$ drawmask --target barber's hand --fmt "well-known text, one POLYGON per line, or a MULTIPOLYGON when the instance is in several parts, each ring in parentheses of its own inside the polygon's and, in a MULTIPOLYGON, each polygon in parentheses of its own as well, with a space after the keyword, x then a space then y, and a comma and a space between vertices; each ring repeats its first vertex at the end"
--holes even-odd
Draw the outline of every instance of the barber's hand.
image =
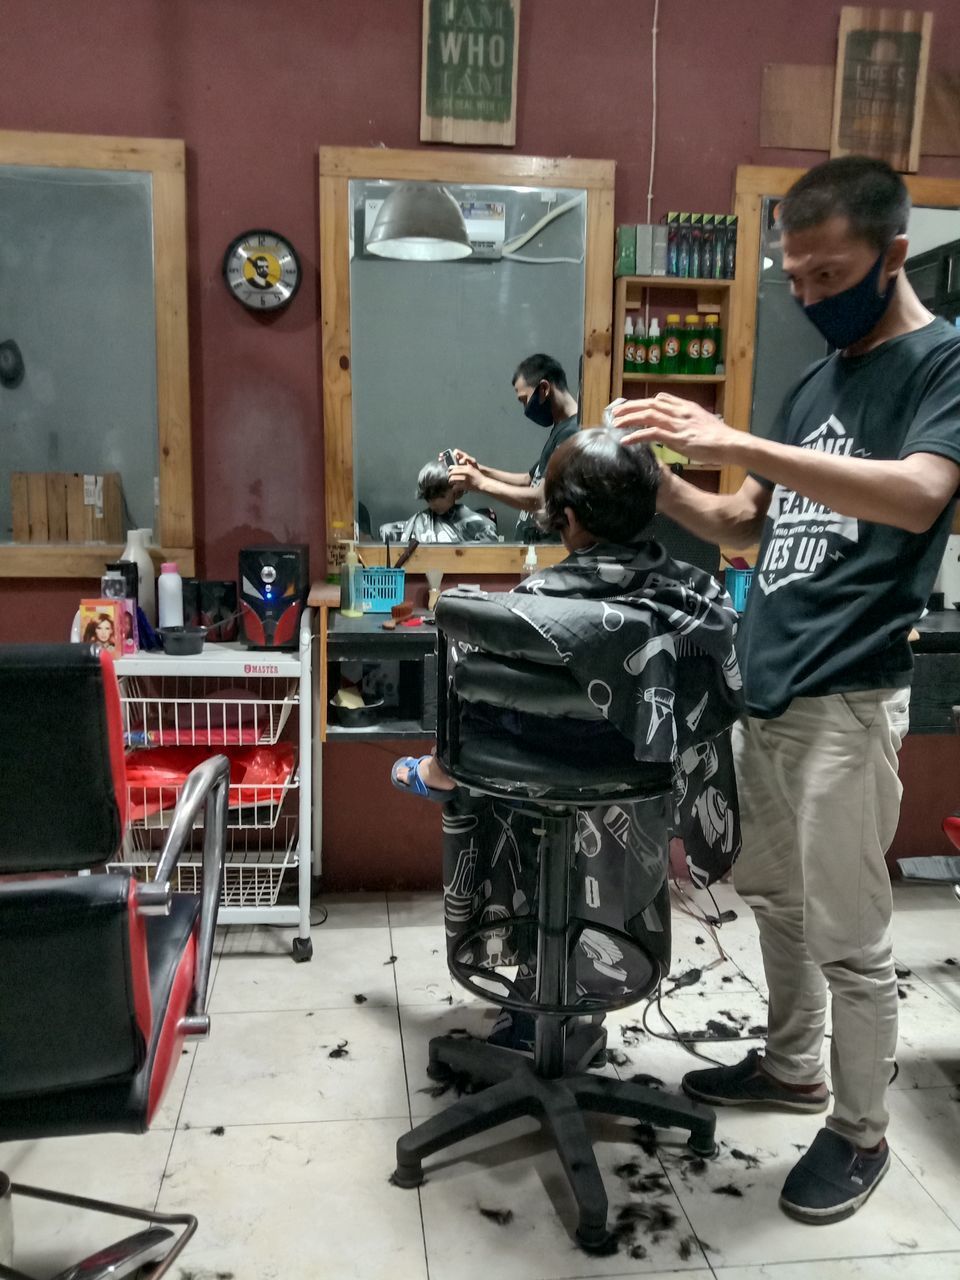
MULTIPOLYGON (((478 465, 476 458, 459 448, 453 448, 451 451, 453 454, 457 464, 473 467, 477 467, 478 465)), ((441 453, 439 460, 443 461, 443 456, 441 453)))
POLYGON ((725 425, 709 410, 693 402, 665 393, 660 393, 651 398, 624 402, 614 409, 612 414, 615 427, 628 429, 622 440, 625 444, 641 442, 661 443, 696 462, 718 464, 729 462, 737 445, 742 442, 742 433, 725 425))
MULTIPOLYGON (((451 487, 458 488, 464 491, 481 491, 484 478, 473 459, 468 462, 462 460, 455 466, 449 469, 449 482, 451 487)), ((468 455, 460 455, 460 451, 455 451, 455 453, 465 458, 468 455)))

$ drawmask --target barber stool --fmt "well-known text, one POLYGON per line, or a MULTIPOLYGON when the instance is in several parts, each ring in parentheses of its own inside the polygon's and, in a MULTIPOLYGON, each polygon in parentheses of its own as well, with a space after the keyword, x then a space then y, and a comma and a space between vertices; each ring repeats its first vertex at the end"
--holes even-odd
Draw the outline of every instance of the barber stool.
POLYGON ((689 1148, 704 1158, 716 1154, 714 1111, 679 1095, 592 1074, 583 1069, 602 1042, 577 1028, 581 1042, 569 1073, 568 1020, 627 1006, 655 989, 669 967, 669 958, 644 951, 630 934, 570 915, 570 885, 578 811, 607 803, 632 803, 666 793, 671 787, 671 766, 638 763, 627 740, 613 730, 593 759, 572 764, 553 752, 532 752, 500 735, 475 728, 506 710, 556 718, 568 730, 570 719, 595 722, 603 718, 562 664, 554 648, 527 623, 485 599, 444 596, 436 609, 439 634, 438 756, 452 777, 473 792, 513 801, 540 819, 537 917, 504 917, 459 935, 450 946, 450 972, 467 990, 504 1008, 533 1014, 536 1028, 533 1059, 505 1048, 452 1036, 436 1037, 430 1041, 428 1074, 439 1079, 455 1071, 484 1086, 398 1139, 395 1184, 412 1188, 424 1182, 422 1159, 466 1138, 524 1115, 537 1116, 553 1137, 578 1206, 577 1242, 587 1251, 602 1252, 609 1248, 608 1201, 582 1113, 592 1111, 689 1131, 689 1148), (618 998, 582 997, 574 1001, 568 991, 572 957, 586 928, 610 938, 632 961, 638 983, 618 998), (490 972, 471 963, 474 944, 506 928, 536 930, 535 997, 528 999, 506 978, 497 976, 502 995, 479 983, 490 972), (458 642, 452 663, 449 641, 458 642))

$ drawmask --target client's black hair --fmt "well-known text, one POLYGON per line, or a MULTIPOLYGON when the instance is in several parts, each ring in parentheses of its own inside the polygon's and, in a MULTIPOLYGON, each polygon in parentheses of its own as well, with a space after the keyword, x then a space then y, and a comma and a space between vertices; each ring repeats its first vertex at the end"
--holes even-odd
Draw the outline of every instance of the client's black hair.
POLYGON ((656 495, 660 480, 660 466, 646 443, 623 445, 622 431, 610 428, 586 428, 575 433, 554 452, 547 467, 544 485, 544 524, 557 531, 566 527, 565 507, 571 508, 585 529, 600 540, 623 544, 634 542, 652 519, 656 509, 656 495))
POLYGON ((428 501, 445 496, 450 488, 449 472, 446 464, 438 460, 433 460, 424 465, 418 476, 418 497, 423 500, 428 501))
POLYGON ((542 380, 548 380, 560 393, 567 390, 566 374, 559 362, 547 354, 539 353, 526 357, 517 367, 512 378, 512 385, 516 386, 517 380, 522 379, 527 386, 535 389, 542 380))

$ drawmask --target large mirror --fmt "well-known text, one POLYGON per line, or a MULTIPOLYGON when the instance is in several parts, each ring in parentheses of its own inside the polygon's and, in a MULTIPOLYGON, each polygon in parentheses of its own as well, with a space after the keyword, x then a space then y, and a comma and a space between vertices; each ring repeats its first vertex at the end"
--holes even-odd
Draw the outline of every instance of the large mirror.
MULTIPOLYGON (((510 380, 521 358, 543 351, 561 362, 583 423, 597 422, 609 395, 612 298, 613 163, 425 152, 321 150, 321 237, 327 540, 359 527, 367 563, 386 563, 385 539, 395 536, 424 503, 418 498, 417 473, 444 448, 460 447, 498 470, 519 473, 532 471, 546 439, 545 429, 525 418, 510 380), (366 246, 382 202, 405 182, 440 182, 462 208, 474 252, 457 261, 394 261, 372 254, 366 246)), ((482 541, 420 546, 410 567, 457 567, 478 572, 512 571, 525 554, 516 536, 517 510, 468 493, 463 503, 489 517, 482 541)), ((560 557, 560 546, 542 549, 541 560, 560 557)))
POLYGON ((186 573, 194 572, 186 312, 184 148, 182 142, 61 135, 0 133, 0 435, 0 574, 10 576, 96 576, 122 550, 128 528, 151 528, 158 553, 175 558, 186 573))

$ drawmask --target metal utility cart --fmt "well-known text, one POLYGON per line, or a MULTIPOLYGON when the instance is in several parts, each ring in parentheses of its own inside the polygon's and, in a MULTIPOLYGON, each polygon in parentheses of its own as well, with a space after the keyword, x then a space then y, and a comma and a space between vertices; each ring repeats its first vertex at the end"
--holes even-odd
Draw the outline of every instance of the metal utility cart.
MULTIPOLYGON (((279 748, 275 756, 290 767, 270 782, 235 779, 231 782, 228 830, 219 916, 219 924, 263 923, 297 926, 291 953, 297 962, 311 959, 310 915, 312 806, 313 610, 305 609, 300 620, 298 651, 252 650, 235 643, 207 643, 200 654, 183 658, 147 651, 114 660, 120 682, 127 748, 140 752, 162 747, 188 747, 214 754, 222 748, 279 748), (285 871, 298 870, 297 904, 284 906, 277 901, 285 871)), ((160 779, 147 782, 128 780, 128 798, 132 816, 121 856, 124 863, 146 867, 155 863, 180 785, 160 779)), ((180 888, 193 889, 201 876, 202 830, 180 860, 180 888)))

